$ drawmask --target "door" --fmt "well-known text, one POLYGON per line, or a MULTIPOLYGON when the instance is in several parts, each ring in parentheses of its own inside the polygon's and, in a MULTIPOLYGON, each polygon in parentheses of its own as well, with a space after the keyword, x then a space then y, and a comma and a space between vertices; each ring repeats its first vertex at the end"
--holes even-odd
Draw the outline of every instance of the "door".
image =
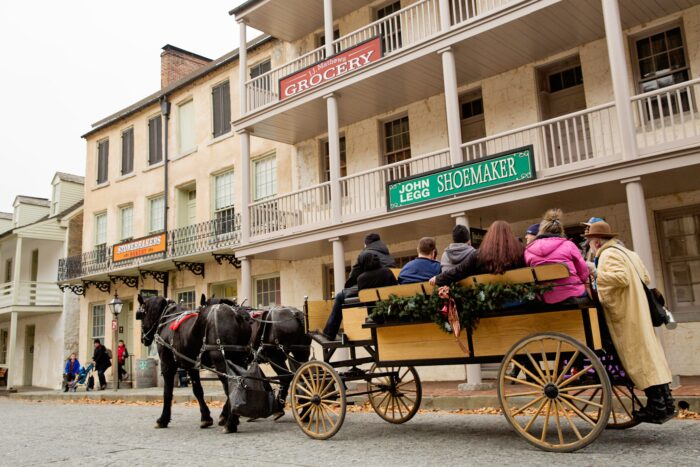
POLYGON ((25 327, 25 341, 24 364, 24 369, 23 386, 31 386, 33 379, 33 372, 34 352, 35 348, 34 344, 35 336, 35 325, 30 325, 25 327))
POLYGON ((233 300, 237 299, 237 289, 236 282, 225 282, 227 283, 215 284, 211 285, 210 292, 211 297, 232 299, 233 300))
POLYGON ((194 225, 196 222, 196 189, 194 189, 187 192, 187 204, 186 211, 187 209, 186 221, 187 225, 194 225))
MULTIPOLYGON (((133 307, 133 301, 124 300, 122 311, 118 318, 118 340, 123 340, 130 355, 134 351, 134 347, 132 339, 133 333, 134 316, 133 307)), ((131 359, 127 359, 125 365, 125 369, 131 376, 131 359)), ((115 357, 115 363, 116 361, 116 355, 115 357)))

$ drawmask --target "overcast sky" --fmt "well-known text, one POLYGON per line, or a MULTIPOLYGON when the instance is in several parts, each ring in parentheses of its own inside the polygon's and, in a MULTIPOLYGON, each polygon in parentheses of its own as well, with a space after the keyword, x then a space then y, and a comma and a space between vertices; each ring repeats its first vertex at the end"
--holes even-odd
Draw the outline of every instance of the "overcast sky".
POLYGON ((15 1, 1 0, 0 5, 0 77, 3 93, 0 115, 0 211, 11 212, 13 199, 19 194, 49 198, 51 177, 57 170, 84 176, 86 149, 82 136, 93 123, 160 89, 160 48, 168 43, 214 59, 239 46, 236 22, 227 12, 243 0, 209 0, 196 2, 189 0, 68 0, 15 1))

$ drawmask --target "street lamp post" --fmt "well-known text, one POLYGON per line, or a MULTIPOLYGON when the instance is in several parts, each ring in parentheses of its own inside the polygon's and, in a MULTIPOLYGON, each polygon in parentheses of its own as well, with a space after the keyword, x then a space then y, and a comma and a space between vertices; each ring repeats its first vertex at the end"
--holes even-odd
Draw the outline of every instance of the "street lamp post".
POLYGON ((119 298, 117 293, 115 292, 114 298, 108 303, 108 305, 113 315, 113 320, 112 324, 113 332, 112 352, 113 356, 113 390, 118 390, 119 373, 118 368, 118 323, 117 319, 122 309, 123 303, 119 298))

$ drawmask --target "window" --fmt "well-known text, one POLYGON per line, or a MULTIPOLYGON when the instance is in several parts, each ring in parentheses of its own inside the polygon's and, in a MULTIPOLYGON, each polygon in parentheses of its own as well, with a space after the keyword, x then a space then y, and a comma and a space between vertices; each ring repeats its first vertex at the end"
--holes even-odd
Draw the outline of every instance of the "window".
MULTIPOLYGON (((328 266, 325 270, 326 271, 326 275, 327 293, 326 298, 332 300, 333 300, 336 294, 335 280, 334 273, 334 269, 332 266, 328 266)), ((345 278, 347 279, 351 272, 351 268, 349 265, 345 267, 345 278)), ((342 290, 344 283, 340 285, 340 289, 338 292, 342 290)))
MULTIPOLYGON (((316 46, 317 48, 325 46, 326 41, 325 36, 325 32, 321 32, 317 37, 316 46)), ((334 28, 333 33, 333 39, 334 41, 340 38, 340 32, 338 28, 334 28)))
POLYGON ((178 106, 178 148, 180 154, 184 154, 194 150, 196 146, 195 137, 194 104, 192 100, 189 101, 178 106))
POLYGON ((576 66, 549 74, 547 78, 547 92, 553 93, 583 84, 583 79, 582 70, 580 65, 576 65, 576 66))
POLYGON ((237 286, 235 281, 233 282, 229 282, 217 284, 212 284, 210 287, 210 296, 218 298, 225 298, 234 300, 237 299, 237 286))
POLYGON ((215 192, 214 208, 216 223, 216 230, 217 234, 233 232, 235 228, 234 221, 234 191, 233 187, 234 179, 234 173, 232 170, 215 176, 214 181, 214 194, 215 192))
POLYGON ((189 290, 187 291, 177 292, 177 303, 181 305, 185 310, 195 310, 195 290, 189 290))
POLYGON ((0 364, 7 364, 7 356, 8 336, 8 332, 5 328, 0 331, 0 364))
POLYGON ((95 214, 95 246, 97 247, 106 245, 107 241, 107 214, 105 213, 95 214))
POLYGON ((121 208, 120 211, 120 240, 125 240, 129 239, 133 237, 133 205, 129 205, 121 208))
POLYGON ((383 125, 384 132, 383 136, 384 142, 384 146, 385 164, 390 164, 411 158, 410 144, 409 121, 408 116, 404 116, 391 121, 385 122, 383 125))
POLYGON ((133 172, 134 160, 134 139, 133 128, 130 128, 122 132, 122 150, 121 173, 123 175, 129 174, 133 172))
MULTIPOLYGON (((250 68, 250 78, 253 79, 266 73, 271 71, 271 59, 267 59, 251 67, 250 68)), ((268 74, 266 77, 262 78, 256 82, 256 87, 267 91, 271 91, 271 84, 270 77, 268 74)))
POLYGON ((666 297, 677 321, 700 321, 700 205, 696 205, 657 213, 657 230, 659 237, 661 255, 663 262, 666 297))
POLYGON ((472 99, 468 99, 460 103, 461 113, 461 119, 464 120, 474 117, 483 116, 483 101, 481 97, 479 97, 472 99))
POLYGON ((152 233, 160 231, 164 229, 164 196, 160 196, 153 198, 149 199, 149 233, 152 233))
POLYGON ((109 140, 105 139, 97 143, 97 184, 105 183, 108 179, 108 169, 109 147, 109 140))
MULTIPOLYGON (((638 86, 641 93, 652 91, 689 80, 689 72, 682 32, 680 27, 676 26, 665 31, 659 32, 636 40, 635 45, 638 75, 639 81, 638 86)), ((670 115, 670 112, 688 111, 690 107, 690 97, 685 90, 678 93, 672 94, 667 98, 650 100, 647 104, 647 118, 657 118, 670 115)))
POLYGON ((105 304, 92 305, 91 320, 91 334, 92 332, 91 340, 98 339, 104 344, 105 328, 105 304))
MULTIPOLYGON (((401 23, 401 18, 397 15, 390 20, 379 24, 380 34, 382 38, 382 52, 384 53, 391 52, 402 47, 401 23)), ((376 10, 376 19, 379 20, 388 16, 402 9, 400 1, 396 1, 376 10)))
POLYGON ((60 185, 58 184, 54 184, 52 190, 52 215, 54 215, 58 213, 59 196, 60 190, 60 185))
POLYGON ((212 90, 213 127, 213 137, 218 137, 231 131, 231 113, 230 92, 229 81, 226 81, 216 86, 212 90))
POLYGON ((279 276, 278 276, 256 280, 255 284, 256 296, 256 307, 263 307, 279 305, 281 301, 280 280, 279 276))
POLYGON ((12 282, 13 270, 13 261, 11 258, 6 260, 5 265, 5 271, 4 282, 7 283, 12 282))
POLYGON ((159 115, 148 120, 149 140, 149 160, 148 158, 149 165, 152 165, 162 161, 163 157, 162 142, 162 117, 159 115))
MULTIPOLYGON (((479 139, 486 137, 484 114, 482 95, 480 89, 460 97, 461 133, 463 143, 479 139)), ((485 156, 481 150, 481 145, 474 146, 465 148, 468 160, 472 160, 476 158, 485 156)))
MULTIPOLYGON (((330 181, 330 166, 329 143, 327 139, 322 142, 323 152, 323 161, 324 181, 330 181)), ((344 178, 347 174, 346 149, 346 140, 344 136, 341 136, 339 140, 340 152, 340 176, 344 178)))
POLYGON ((262 199, 271 197, 276 195, 277 181, 276 155, 272 155, 254 161, 254 176, 255 180, 254 187, 254 200, 257 201, 262 199))

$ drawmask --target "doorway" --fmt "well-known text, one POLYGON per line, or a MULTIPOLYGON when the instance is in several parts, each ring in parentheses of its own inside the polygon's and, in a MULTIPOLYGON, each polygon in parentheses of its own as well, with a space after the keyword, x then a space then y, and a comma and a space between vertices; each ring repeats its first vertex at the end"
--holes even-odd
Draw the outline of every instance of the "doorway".
MULTIPOLYGON (((122 310, 118 317, 118 340, 123 340, 130 356, 133 351, 133 344, 132 340, 134 320, 133 301, 129 300, 124 300, 122 310)), ((131 357, 125 361, 125 369, 130 376, 132 374, 131 361, 131 357)), ((116 365, 116 354, 114 357, 114 362, 116 365)))
POLYGON ((26 386, 32 386, 33 378, 33 370, 35 343, 35 325, 29 325, 25 327, 25 343, 24 362, 23 385, 26 386))

